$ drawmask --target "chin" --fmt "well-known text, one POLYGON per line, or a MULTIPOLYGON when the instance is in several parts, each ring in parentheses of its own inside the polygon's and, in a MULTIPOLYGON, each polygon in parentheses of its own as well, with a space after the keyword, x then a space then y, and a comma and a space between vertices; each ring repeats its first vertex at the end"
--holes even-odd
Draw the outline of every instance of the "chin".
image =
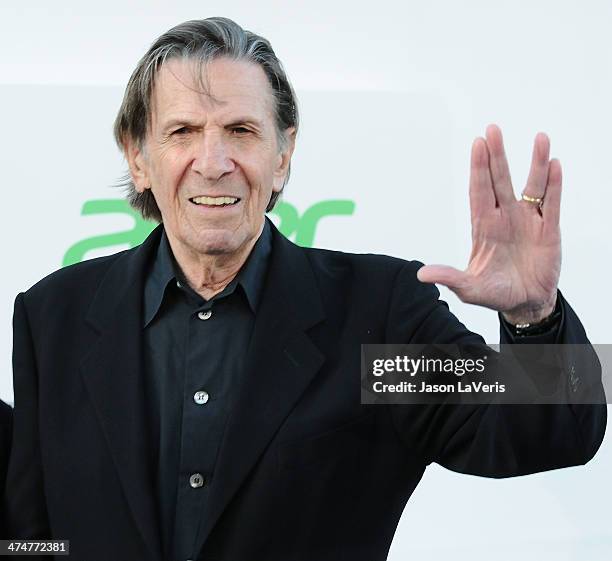
POLYGON ((230 248, 225 247, 221 246, 207 246, 198 251, 200 254, 213 255, 225 255, 233 253, 230 248))
POLYGON ((201 254, 212 255, 225 255, 234 253, 238 251, 242 245, 233 232, 223 231, 216 231, 212 230, 202 234, 194 244, 190 244, 194 250, 201 254))

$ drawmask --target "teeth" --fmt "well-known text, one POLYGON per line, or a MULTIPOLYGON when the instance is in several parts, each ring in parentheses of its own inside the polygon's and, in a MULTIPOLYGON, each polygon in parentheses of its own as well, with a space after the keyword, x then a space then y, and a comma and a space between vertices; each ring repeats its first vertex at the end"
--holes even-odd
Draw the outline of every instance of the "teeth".
POLYGON ((232 204, 236 203, 240 199, 233 197, 212 197, 203 196, 199 197, 195 197, 191 200, 197 204, 209 205, 214 206, 218 206, 232 204))

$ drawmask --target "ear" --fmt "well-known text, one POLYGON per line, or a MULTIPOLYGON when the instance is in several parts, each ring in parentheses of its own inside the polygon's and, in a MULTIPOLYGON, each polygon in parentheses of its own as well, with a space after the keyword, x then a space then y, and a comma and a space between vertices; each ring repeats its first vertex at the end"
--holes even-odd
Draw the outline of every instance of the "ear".
POLYGON ((290 162, 295 147, 296 131, 295 127, 290 127, 284 131, 285 141, 283 151, 279 152, 277 159, 277 165, 273 177, 273 192, 281 192, 285 178, 288 172, 290 162))
POLYGON ((124 140, 124 151, 128 164, 131 176, 136 189, 139 193, 143 193, 147 189, 151 188, 149 177, 147 159, 143 149, 139 146, 137 142, 131 139, 124 140))

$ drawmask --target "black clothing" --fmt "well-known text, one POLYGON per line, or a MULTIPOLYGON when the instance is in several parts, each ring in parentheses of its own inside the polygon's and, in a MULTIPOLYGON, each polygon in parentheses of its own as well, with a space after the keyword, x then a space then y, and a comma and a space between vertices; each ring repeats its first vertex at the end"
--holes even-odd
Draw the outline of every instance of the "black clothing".
POLYGON ((12 430, 12 408, 7 404, 0 400, 0 539, 9 539, 7 531, 4 510, 2 506, 5 489, 5 484, 11 444, 12 430))
MULTIPOLYGON (((570 392, 571 372, 581 401, 597 405, 493 406, 361 406, 360 399, 361 343, 471 343, 478 349, 485 342, 453 317, 435 286, 419 282, 416 274, 422 263, 374 255, 359 255, 297 247, 272 227, 272 247, 266 279, 245 361, 246 366, 222 436, 195 559, 221 561, 384 561, 403 509, 429 463, 436 462, 454 471, 490 477, 506 477, 586 463, 596 452, 605 432, 606 412, 598 365, 569 345, 559 375, 560 386, 570 392)), ((94 259, 57 271, 16 298, 14 321, 14 440, 8 475, 8 513, 14 538, 58 537, 71 540, 71 560, 80 561, 160 561, 163 557, 156 509, 154 467, 150 460, 146 397, 142 298, 147 269, 158 247, 162 229, 156 229, 140 247, 108 257, 94 259)), ((587 343, 586 333, 573 310, 559 292, 563 314, 556 341, 563 343, 587 343)), ((501 341, 512 342, 502 330, 501 341)))
POLYGON ((150 428, 150 442, 157 496, 163 549, 167 559, 193 559, 198 528, 206 523, 208 512, 208 496, 215 481, 214 475, 217 454, 232 396, 240 385, 247 351, 263 286, 268 258, 271 250, 270 227, 267 222, 247 261, 237 276, 224 290, 207 301, 191 289, 175 261, 166 234, 162 235, 155 259, 145 282, 144 298, 145 388, 150 428))

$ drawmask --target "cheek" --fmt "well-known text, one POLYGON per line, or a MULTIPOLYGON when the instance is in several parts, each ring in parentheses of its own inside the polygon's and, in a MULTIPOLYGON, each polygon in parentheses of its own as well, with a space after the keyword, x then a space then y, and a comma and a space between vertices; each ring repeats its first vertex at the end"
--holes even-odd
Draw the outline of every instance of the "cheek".
POLYGON ((169 198, 177 194, 181 182, 188 172, 190 164, 190 158, 178 154, 172 153, 166 155, 159 161, 154 172, 155 177, 154 181, 161 195, 169 198))
POLYGON ((243 160, 240 165, 246 178, 251 197, 256 200, 262 198, 269 198, 273 188, 274 182, 274 165, 275 161, 271 157, 269 153, 260 154, 258 158, 249 159, 248 161, 243 160))

